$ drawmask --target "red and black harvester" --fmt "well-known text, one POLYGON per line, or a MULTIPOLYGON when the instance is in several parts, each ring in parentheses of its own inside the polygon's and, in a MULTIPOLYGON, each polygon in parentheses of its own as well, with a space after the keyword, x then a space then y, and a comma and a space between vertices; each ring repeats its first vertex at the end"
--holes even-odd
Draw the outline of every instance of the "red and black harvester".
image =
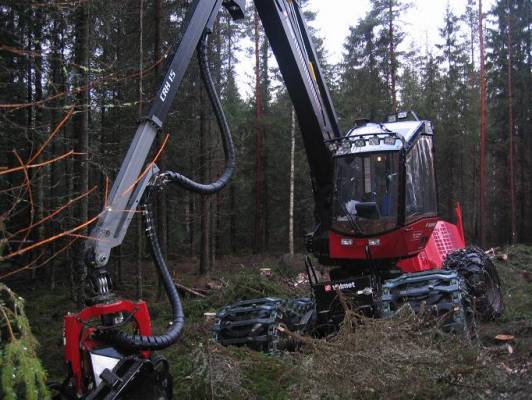
MULTIPOLYGON (((419 120, 414 113, 393 115, 385 124, 360 120, 345 136, 340 133, 334 108, 298 0, 254 0, 255 5, 276 58, 297 115, 310 168, 315 204, 316 230, 306 238, 308 249, 323 266, 333 266, 328 279, 318 279, 317 272, 309 260, 307 264, 314 299, 285 300, 270 298, 249 300, 221 309, 214 329, 216 338, 223 344, 246 344, 271 351, 293 344, 278 334, 289 329, 302 332, 327 332, 336 328, 343 316, 338 299, 341 294, 359 311, 376 317, 390 315, 406 302, 416 310, 426 304, 438 314, 447 315, 446 327, 451 330, 472 330, 475 311, 487 319, 501 314, 502 307, 498 277, 492 264, 482 251, 474 248, 466 249, 459 206, 457 210, 457 226, 438 219, 433 154, 433 128, 429 121, 419 120)), ((173 395, 168 362, 154 351, 167 348, 178 340, 184 323, 183 307, 160 248, 152 205, 158 192, 169 184, 177 184, 187 190, 205 195, 216 193, 229 182, 235 167, 235 154, 229 128, 209 70, 207 39, 222 6, 237 20, 244 17, 245 0, 192 0, 180 38, 167 60, 165 76, 145 117, 140 120, 135 134, 96 226, 91 233, 80 261, 86 274, 87 304, 80 312, 64 316, 65 360, 69 374, 62 385, 56 385, 57 398, 86 399, 169 399, 173 395), (188 65, 197 51, 201 75, 221 132, 226 162, 223 173, 213 183, 199 183, 173 171, 162 172, 152 163, 146 164, 153 142, 161 131, 188 65), (138 207, 143 217, 152 254, 172 308, 172 320, 164 334, 153 335, 147 305, 142 301, 123 300, 117 297, 107 268, 112 248, 120 246, 138 207)))
POLYGON ((307 269, 313 292, 312 300, 301 299, 290 301, 275 299, 249 300, 220 309, 214 335, 223 344, 248 344, 254 347, 271 350, 283 344, 276 326, 285 325, 300 332, 310 331, 327 332, 337 328, 344 315, 344 307, 338 299, 343 295, 354 309, 371 316, 389 316, 407 302, 415 311, 426 308, 441 316, 446 330, 474 332, 474 313, 485 319, 495 318, 503 312, 499 279, 492 263, 481 249, 466 246, 460 206, 456 207, 456 225, 439 218, 434 160, 434 130, 431 121, 420 120, 414 112, 403 112, 389 116, 385 122, 355 121, 355 126, 345 134, 340 133, 334 108, 298 1, 257 1, 256 5, 296 112, 310 168, 315 204, 316 229, 306 237, 307 249, 321 265, 330 267, 329 276, 318 274, 308 258, 307 269))

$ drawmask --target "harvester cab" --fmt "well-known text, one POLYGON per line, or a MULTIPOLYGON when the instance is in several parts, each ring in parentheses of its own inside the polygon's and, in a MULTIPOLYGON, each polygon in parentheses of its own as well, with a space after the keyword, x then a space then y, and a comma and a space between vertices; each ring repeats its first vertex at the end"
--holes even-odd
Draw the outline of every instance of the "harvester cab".
POLYGON ((333 220, 331 226, 333 230, 344 235, 358 237, 373 236, 383 234, 420 219, 435 217, 437 213, 436 191, 433 162, 433 131, 431 122, 419 120, 414 113, 400 113, 392 117, 385 123, 373 123, 365 120, 360 121, 343 138, 329 142, 334 159, 335 170, 333 205, 333 220), (412 115, 414 120, 406 120, 408 115, 412 115))

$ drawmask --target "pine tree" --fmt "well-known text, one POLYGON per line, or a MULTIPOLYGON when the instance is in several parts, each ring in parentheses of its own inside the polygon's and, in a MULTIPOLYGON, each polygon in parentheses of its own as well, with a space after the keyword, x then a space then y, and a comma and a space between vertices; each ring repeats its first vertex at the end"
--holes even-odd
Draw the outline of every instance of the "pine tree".
MULTIPOLYGON (((81 194, 86 193, 89 187, 89 76, 89 34, 90 30, 89 7, 89 3, 81 3, 76 11, 76 25, 75 29, 76 33, 75 60, 77 66, 77 78, 76 83, 79 89, 77 97, 77 105, 79 109, 78 115, 75 121, 75 128, 77 136, 76 151, 81 154, 80 158, 80 162, 77 169, 77 180, 76 191, 81 194)), ((80 202, 78 218, 80 224, 88 220, 89 206, 87 197, 80 202)), ((84 284, 80 282, 77 301, 80 306, 84 301, 84 284)), ((80 270, 79 275, 80 281, 84 279, 85 271, 80 270)), ((88 230, 84 229, 81 233, 86 235, 88 230)), ((80 259, 80 265, 84 262, 80 259)))
POLYGON ((488 48, 487 61, 489 92, 489 107, 492 131, 490 142, 494 156, 490 169, 496 172, 493 184, 498 190, 494 191, 490 204, 492 217, 489 231, 493 232, 491 240, 498 243, 511 242, 511 206, 500 206, 508 204, 510 179, 509 156, 509 99, 511 99, 513 121, 512 125, 514 146, 516 150, 514 162, 515 168, 516 209, 517 233, 520 240, 531 240, 532 236, 526 222, 532 219, 531 207, 532 203, 530 198, 532 177, 530 160, 532 159, 532 140, 529 133, 531 119, 530 98, 530 88, 532 84, 531 62, 532 58, 531 41, 531 31, 532 9, 530 2, 522 0, 499 0, 490 13, 494 27, 488 30, 486 39, 488 48), (508 75, 509 70, 508 23, 510 15, 511 21, 511 86, 512 96, 509 96, 508 75), (507 230, 496 229, 501 226, 509 227, 507 230))
POLYGON ((448 5, 445 13, 443 26, 439 29, 443 43, 437 46, 441 53, 437 61, 443 68, 441 80, 441 94, 440 113, 438 122, 439 132, 436 136, 437 162, 437 170, 439 181, 439 192, 440 210, 444 216, 451 219, 456 200, 463 202, 465 186, 463 181, 465 152, 471 154, 467 150, 467 146, 470 141, 465 128, 465 115, 469 106, 468 101, 467 75, 467 55, 465 46, 460 37, 460 18, 452 12, 448 5))
POLYGON ((397 100, 398 72, 401 65, 401 60, 402 54, 398 49, 404 39, 405 35, 401 28, 400 19, 401 14, 408 10, 410 3, 402 0, 376 0, 371 3, 372 7, 370 13, 376 24, 378 31, 378 36, 377 43, 381 69, 384 73, 386 79, 389 95, 389 100, 391 104, 391 108, 389 112, 393 113, 397 112, 397 100))
POLYGON ((344 45, 345 50, 339 79, 338 100, 339 107, 338 112, 342 126, 346 130, 352 126, 354 119, 365 117, 374 120, 383 119, 390 109, 387 85, 385 78, 380 74, 380 55, 378 49, 377 22, 372 14, 367 14, 356 26, 352 27, 344 45))

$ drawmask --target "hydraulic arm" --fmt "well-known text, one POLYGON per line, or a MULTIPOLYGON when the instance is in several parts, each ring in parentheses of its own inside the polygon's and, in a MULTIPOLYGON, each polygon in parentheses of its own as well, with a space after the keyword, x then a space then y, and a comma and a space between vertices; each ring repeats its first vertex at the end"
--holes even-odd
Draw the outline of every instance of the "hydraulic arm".
POLYGON ((170 275, 158 241, 152 204, 155 192, 163 189, 166 184, 175 183, 190 191, 205 194, 216 193, 227 184, 234 170, 235 154, 229 128, 211 77, 209 67, 207 40, 220 9, 223 5, 235 19, 243 18, 245 0, 193 0, 189 8, 181 38, 167 59, 165 76, 158 90, 148 113, 140 122, 97 224, 86 243, 82 260, 83 268, 88 270, 88 286, 90 291, 86 308, 79 313, 65 315, 65 360, 69 369, 69 376, 58 389, 64 397, 94 399, 141 398, 171 398, 171 381, 165 359, 154 355, 150 351, 167 348, 178 339, 184 323, 183 309, 174 283, 170 275), (153 142, 162 128, 181 82, 195 50, 198 58, 201 76, 222 134, 222 140, 226 162, 224 171, 216 181, 209 183, 199 183, 179 173, 168 171, 160 173, 158 167, 150 164, 144 170, 153 142), (135 212, 141 206, 148 240, 154 260, 172 308, 172 320, 164 335, 152 335, 149 314, 145 303, 117 299, 113 293, 113 285, 106 268, 112 248, 121 244, 135 212), (123 328, 133 322, 134 332, 123 328))
MULTIPOLYGON (((234 18, 243 18, 244 0, 194 0, 190 6, 184 24, 185 28, 179 41, 168 58, 166 66, 166 74, 159 88, 148 113, 139 123, 134 137, 110 192, 106 207, 98 221, 87 242, 84 261, 90 268, 89 275, 93 302, 106 301, 110 295, 111 283, 105 267, 108 262, 111 249, 121 244, 132 218, 149 183, 159 171, 156 165, 145 172, 142 178, 137 182, 157 134, 161 130, 193 54, 198 49, 202 75, 205 81, 210 79, 207 62, 202 62, 206 57, 206 39, 222 6, 226 7, 234 18)), ((221 189, 227 182, 234 168, 234 156, 230 140, 224 140, 224 147, 228 160, 224 174, 213 184, 202 185, 176 173, 169 173, 163 176, 161 180, 173 180, 190 190, 205 193, 211 193, 221 189)), ((219 100, 212 90, 212 85, 207 84, 208 93, 214 108, 220 126, 225 135, 228 130, 219 100)))
MULTIPOLYGON (((90 291, 89 305, 113 302, 112 283, 106 268, 112 248, 121 244, 134 214, 143 196, 150 198, 145 192, 148 188, 174 182, 192 191, 205 194, 217 192, 227 183, 234 169, 234 153, 228 126, 219 99, 214 91, 208 68, 206 38, 221 7, 225 6, 235 19, 243 17, 244 0, 194 0, 189 8, 181 39, 168 59, 166 73, 148 113, 141 121, 112 188, 105 208, 86 245, 83 261, 88 267, 88 279, 90 291), (163 125, 193 53, 197 48, 202 76, 221 130, 226 158, 226 169, 217 181, 209 184, 200 184, 180 174, 171 171, 161 173, 155 164, 141 174, 156 135, 163 125)), ((315 216, 321 227, 326 228, 330 221, 333 166, 331 155, 326 142, 340 137, 335 111, 311 40, 298 1, 284 0, 261 1, 255 0, 255 4, 272 47, 276 56, 299 121, 311 172, 315 201, 315 216)), ((129 345, 139 347, 155 347, 146 341, 130 340, 129 345)), ((160 249, 155 245, 154 259, 163 259, 156 253, 160 249)), ((157 240, 154 231, 147 238, 157 240)), ((151 215, 147 206, 144 215, 151 215)), ((173 285, 169 292, 176 291, 173 285)), ((177 297, 169 294, 171 299, 177 297)))
MULTIPOLYGON (((87 243, 84 261, 89 267, 89 276, 92 304, 110 300, 112 284, 106 269, 111 249, 121 244, 133 216, 147 187, 160 172, 155 165, 141 173, 157 133, 162 127, 194 51, 198 49, 202 74, 205 80, 210 80, 207 63, 200 61, 206 59, 206 38, 222 5, 226 7, 234 18, 242 18, 245 0, 194 0, 189 8, 184 32, 172 55, 168 58, 166 74, 155 97, 149 112, 141 121, 112 188, 105 208, 87 243)), ((323 225, 328 225, 330 218, 330 202, 332 187, 333 163, 326 141, 339 138, 340 134, 334 109, 321 69, 297 0, 256 0, 255 4, 276 57, 297 114, 310 167, 316 206, 316 219, 323 225)), ((177 173, 165 172, 158 177, 158 183, 175 182, 189 190, 206 194, 220 190, 227 182, 234 168, 234 154, 231 140, 227 134, 229 130, 219 101, 207 83, 208 92, 219 124, 222 130, 227 161, 225 170, 216 182, 209 184, 199 184, 177 173)))
MULTIPOLYGON (((176 183, 187 190, 203 194, 215 193, 227 185, 235 166, 234 149, 228 125, 210 75, 207 46, 207 37, 222 6, 236 19, 243 18, 246 0, 192 0, 183 27, 183 33, 167 60, 165 76, 145 117, 141 119, 101 215, 86 244, 82 261, 88 272, 89 295, 86 308, 79 313, 65 317, 66 362, 70 365, 73 387, 77 397, 92 393, 87 398, 118 398, 124 395, 137 375, 155 375, 155 381, 160 383, 166 380, 157 371, 160 361, 145 361, 151 356, 150 351, 166 348, 178 339, 184 322, 183 312, 180 299, 170 275, 158 241, 152 204, 155 193, 167 184, 176 183), (181 174, 171 171, 159 171, 156 165, 146 163, 156 136, 161 131, 189 63, 195 51, 198 55, 201 76, 204 83, 221 132, 226 162, 224 170, 216 181, 209 183, 199 183, 181 174), (135 212, 140 206, 153 256, 172 308, 172 322, 164 334, 155 336, 151 332, 149 316, 145 303, 116 300, 107 267, 111 250, 121 244, 135 212), (132 320, 136 327, 134 334, 120 328, 132 320), (92 369, 86 367, 87 360, 92 360, 92 369), (103 367, 98 364, 102 358, 106 360, 103 367)), ((315 216, 319 227, 315 233, 319 235, 329 229, 332 211, 334 162, 327 143, 341 138, 336 115, 311 38, 303 17, 299 0, 254 0, 255 5, 277 60, 297 116, 310 168, 315 202, 315 216)), ((312 312, 305 301, 288 305, 295 308, 294 315, 303 315, 305 321, 299 329, 312 322, 312 312)))

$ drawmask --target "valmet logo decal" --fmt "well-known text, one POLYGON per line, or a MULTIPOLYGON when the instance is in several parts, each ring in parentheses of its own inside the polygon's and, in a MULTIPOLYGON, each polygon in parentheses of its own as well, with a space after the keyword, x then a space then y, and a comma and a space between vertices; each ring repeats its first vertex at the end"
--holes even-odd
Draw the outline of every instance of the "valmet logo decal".
POLYGON ((355 282, 348 282, 344 283, 341 283, 329 285, 325 285, 323 289, 327 292, 333 291, 340 290, 354 289, 356 287, 355 282))

